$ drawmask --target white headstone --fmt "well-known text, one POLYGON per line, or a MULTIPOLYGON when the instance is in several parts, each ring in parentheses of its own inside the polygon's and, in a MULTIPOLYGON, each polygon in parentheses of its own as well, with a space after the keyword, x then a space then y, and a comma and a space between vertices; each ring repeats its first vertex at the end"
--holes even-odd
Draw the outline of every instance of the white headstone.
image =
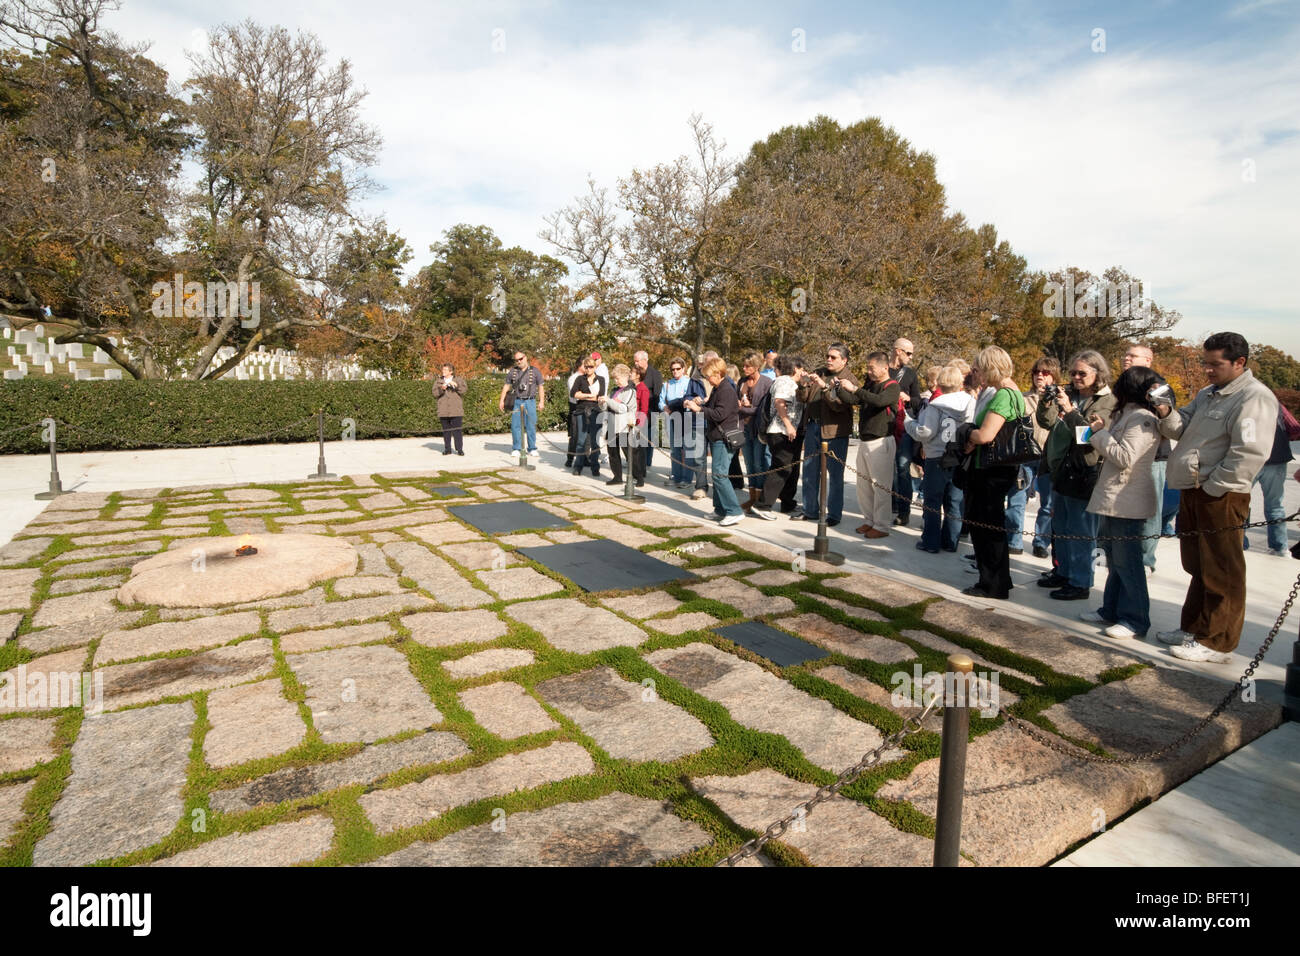
POLYGON ((6 369, 3 373, 4 380, 21 380, 25 378, 25 372, 21 369, 6 369))
POLYGON ((45 330, 43 324, 37 324, 34 328, 34 333, 37 338, 43 338, 45 335, 45 330))
POLYGON ((54 370, 54 361, 47 359, 43 365, 44 372, 48 375, 53 374, 54 370))
POLYGON ((77 368, 77 362, 69 360, 67 363, 67 371, 75 375, 77 368))
POLYGON ((123 374, 122 370, 118 368, 104 370, 104 380, 122 380, 123 374))
POLYGON ((12 338, 13 331, 11 327, 5 326, 2 331, 3 331, 3 338, 8 339, 12 338))
POLYGON ((75 371, 75 380, 79 381, 83 381, 92 379, 93 375, 92 371, 88 369, 84 369, 75 371))
POLYGON ((108 355, 100 348, 96 347, 93 354, 93 362, 100 364, 104 364, 108 363, 109 359, 108 355))

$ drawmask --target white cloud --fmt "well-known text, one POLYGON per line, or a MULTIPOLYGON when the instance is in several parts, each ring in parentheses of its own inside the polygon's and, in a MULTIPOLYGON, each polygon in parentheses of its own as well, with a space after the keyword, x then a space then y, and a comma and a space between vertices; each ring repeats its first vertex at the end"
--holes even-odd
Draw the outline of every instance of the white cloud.
MULTIPOLYGON (((1144 279, 1160 303, 1184 312, 1183 335, 1226 326, 1300 354, 1297 296, 1290 286, 1300 229, 1295 200, 1300 184, 1300 68, 1289 54, 1296 36, 1279 34, 1263 49, 1244 50, 1219 39, 1192 53, 1116 52, 1093 55, 1036 46, 950 66, 882 73, 870 59, 885 40, 874 36, 808 33, 806 53, 792 53, 789 27, 771 30, 715 23, 705 28, 654 20, 591 31, 573 14, 540 14, 524 3, 397 8, 384 17, 339 2, 226 12, 316 32, 333 56, 349 58, 359 83, 370 91, 364 114, 386 139, 376 177, 389 187, 367 203, 407 237, 421 265, 441 232, 458 221, 489 224, 505 242, 550 251, 536 236, 543 217, 583 191, 588 173, 607 186, 633 168, 670 160, 688 148, 687 116, 701 111, 737 156, 775 130, 825 112, 846 123, 877 114, 915 145, 934 153, 951 205, 974 223, 989 222, 1035 267, 1123 265, 1144 279), (505 30, 506 52, 492 53, 492 29, 505 30), (1242 160, 1254 161, 1255 181, 1242 181, 1242 160)), ((154 38, 154 55, 181 79, 187 67, 180 53, 211 15, 133 5, 112 26, 129 39, 154 38)))

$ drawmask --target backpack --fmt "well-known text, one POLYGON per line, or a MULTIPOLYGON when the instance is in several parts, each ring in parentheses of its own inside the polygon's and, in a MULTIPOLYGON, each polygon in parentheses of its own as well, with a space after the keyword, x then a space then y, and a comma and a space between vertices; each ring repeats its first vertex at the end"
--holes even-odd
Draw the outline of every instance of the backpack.
POLYGON ((764 444, 768 444, 768 429, 773 419, 772 392, 770 388, 760 400, 755 412, 754 418, 756 435, 759 441, 764 444))
POLYGON ((1279 426, 1285 430, 1289 441, 1295 441, 1300 440, 1300 422, 1290 410, 1283 404, 1279 401, 1279 426))

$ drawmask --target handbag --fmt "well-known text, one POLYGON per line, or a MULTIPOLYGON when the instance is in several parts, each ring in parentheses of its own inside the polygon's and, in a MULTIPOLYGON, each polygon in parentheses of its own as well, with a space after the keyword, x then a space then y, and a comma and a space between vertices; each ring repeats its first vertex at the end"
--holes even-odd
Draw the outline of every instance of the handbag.
POLYGON ((998 433, 987 447, 982 463, 984 467, 1004 465, 1020 465, 1037 461, 1042 456, 1042 450, 1034 438, 1032 418, 1027 414, 1015 419, 1006 419, 998 433))
POLYGON ((740 450, 744 446, 746 439, 745 429, 741 427, 724 430, 723 437, 724 441, 728 450, 734 453, 740 450))

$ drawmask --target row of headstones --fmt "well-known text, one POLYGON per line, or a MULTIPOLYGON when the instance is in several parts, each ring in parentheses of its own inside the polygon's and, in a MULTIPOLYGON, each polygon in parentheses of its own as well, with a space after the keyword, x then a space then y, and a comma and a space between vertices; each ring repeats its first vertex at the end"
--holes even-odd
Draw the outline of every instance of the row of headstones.
MULTIPOLYGON (((66 365, 67 370, 77 380, 89 380, 95 378, 92 369, 77 369, 77 362, 85 358, 85 345, 81 343, 60 344, 45 336, 43 326, 38 325, 33 329, 16 331, 6 326, 0 333, 5 340, 13 340, 16 344, 6 346, 5 359, 13 368, 4 370, 4 380, 20 380, 26 377, 30 367, 40 367, 47 375, 53 374, 56 363, 66 365)), ((105 365, 111 363, 108 354, 95 346, 90 359, 96 364, 105 365)), ((120 369, 104 369, 103 380, 121 380, 122 374, 120 369)), ((110 341, 116 346, 117 340, 110 337, 110 341)))

